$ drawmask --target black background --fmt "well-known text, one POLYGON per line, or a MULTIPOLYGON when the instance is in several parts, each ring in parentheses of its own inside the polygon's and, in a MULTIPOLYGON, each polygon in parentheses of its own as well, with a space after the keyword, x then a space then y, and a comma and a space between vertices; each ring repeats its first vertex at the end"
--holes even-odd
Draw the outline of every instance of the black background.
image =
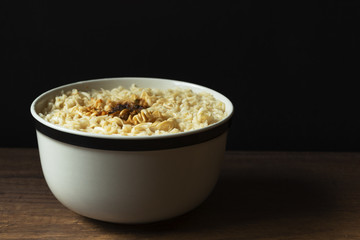
POLYGON ((32 100, 41 93, 51 88, 76 81, 98 78, 132 76, 170 78, 204 85, 223 93, 234 103, 235 113, 228 144, 228 150, 274 150, 359 151, 359 90, 356 84, 359 80, 360 26, 360 1, 290 1, 279 3, 272 1, 245 1, 226 2, 170 1, 119 1, 115 2, 99 1, 95 3, 74 1, 70 5, 59 1, 1 1, 1 49, 2 67, 1 121, 2 131, 0 147, 36 147, 35 132, 29 110, 32 100))

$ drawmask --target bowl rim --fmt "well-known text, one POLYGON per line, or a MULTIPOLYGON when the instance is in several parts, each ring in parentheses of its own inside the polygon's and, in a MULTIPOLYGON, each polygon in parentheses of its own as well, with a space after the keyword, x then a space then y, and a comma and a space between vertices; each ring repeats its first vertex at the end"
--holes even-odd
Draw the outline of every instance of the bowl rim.
MULTIPOLYGON (((101 146, 97 147, 93 142, 99 143, 99 140, 105 141, 103 145, 109 144, 112 141, 118 141, 125 142, 138 145, 140 142, 144 142, 156 141, 165 144, 161 149, 172 148, 171 146, 167 146, 166 142, 171 139, 177 140, 181 140, 178 145, 191 145, 197 142, 202 142, 214 138, 227 130, 230 126, 234 110, 232 102, 224 95, 212 89, 198 84, 182 81, 162 78, 144 77, 112 77, 110 78, 103 78, 84 80, 62 85, 48 90, 44 92, 34 99, 30 107, 30 111, 34 121, 36 130, 50 137, 54 138, 63 142, 86 147, 89 145, 93 148, 106 149, 118 149, 120 146, 101 146), (124 80, 148 80, 163 81, 187 88, 197 88, 209 93, 215 93, 226 101, 225 104, 228 109, 228 115, 220 121, 205 127, 178 133, 173 133, 157 135, 143 136, 126 136, 114 134, 110 135, 94 133, 84 132, 67 128, 62 126, 51 123, 40 117, 36 109, 38 103, 52 93, 59 92, 64 89, 80 85, 106 81, 119 81, 119 87, 124 80), (76 137, 87 141, 84 143, 70 140, 75 137, 76 137), (203 134, 207 132, 213 132, 210 134, 203 134), (205 136, 196 136, 200 134, 205 136), (185 140, 190 141, 187 144, 185 140)), ((131 147, 124 146, 122 150, 139 150, 135 146, 131 147)), ((150 147, 146 147, 146 149, 153 149, 150 147)), ((158 150, 161 147, 157 146, 158 150)))

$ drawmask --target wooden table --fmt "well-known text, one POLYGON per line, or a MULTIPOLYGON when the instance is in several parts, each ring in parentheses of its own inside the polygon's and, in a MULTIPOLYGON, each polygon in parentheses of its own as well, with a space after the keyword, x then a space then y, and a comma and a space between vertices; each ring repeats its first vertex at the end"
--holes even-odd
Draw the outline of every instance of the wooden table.
POLYGON ((198 208, 184 215, 171 220, 143 225, 124 225, 107 223, 89 219, 78 215, 65 208, 53 197, 44 180, 41 170, 37 149, 0 149, 0 239, 199 239, 360 239, 360 153, 282 152, 227 152, 219 182, 210 197, 198 208))

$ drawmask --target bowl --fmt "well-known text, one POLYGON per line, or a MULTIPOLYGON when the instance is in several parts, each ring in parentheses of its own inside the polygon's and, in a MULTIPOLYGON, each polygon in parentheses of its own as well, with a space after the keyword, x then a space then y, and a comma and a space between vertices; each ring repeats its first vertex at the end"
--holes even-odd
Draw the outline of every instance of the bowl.
POLYGON ((66 207, 74 212, 86 217, 109 222, 134 224, 139 223, 146 223, 169 219, 183 214, 197 207, 209 196, 217 182, 225 150, 227 135, 233 112, 233 106, 230 100, 221 94, 211 89, 198 85, 181 81, 155 78, 111 78, 82 81, 58 87, 41 94, 32 102, 30 111, 34 120, 42 170, 48 186, 55 197, 66 207), (111 89, 119 86, 130 87, 132 83, 143 88, 152 88, 165 89, 178 87, 191 89, 195 92, 208 92, 225 104, 227 116, 223 120, 203 128, 174 134, 145 136, 124 136, 89 133, 68 129, 51 123, 41 118, 39 114, 50 100, 62 92, 76 88, 82 91, 88 91, 92 89, 111 89))

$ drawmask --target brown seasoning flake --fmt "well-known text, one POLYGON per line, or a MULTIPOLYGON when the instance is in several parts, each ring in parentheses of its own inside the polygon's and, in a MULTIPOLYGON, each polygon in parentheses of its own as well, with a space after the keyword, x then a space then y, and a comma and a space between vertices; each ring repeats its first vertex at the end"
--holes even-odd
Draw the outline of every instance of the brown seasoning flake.
MULTIPOLYGON (((98 116, 108 115, 112 117, 118 117, 126 121, 130 119, 130 121, 133 117, 141 112, 141 110, 145 109, 149 107, 145 101, 145 100, 141 99, 137 99, 133 102, 123 101, 125 102, 119 103, 110 103, 110 110, 107 111, 103 109, 102 105, 103 101, 101 99, 97 99, 93 105, 94 106, 90 106, 85 109, 86 115, 89 116, 93 115, 98 116)), ((128 122, 131 123, 131 121, 128 122)))

